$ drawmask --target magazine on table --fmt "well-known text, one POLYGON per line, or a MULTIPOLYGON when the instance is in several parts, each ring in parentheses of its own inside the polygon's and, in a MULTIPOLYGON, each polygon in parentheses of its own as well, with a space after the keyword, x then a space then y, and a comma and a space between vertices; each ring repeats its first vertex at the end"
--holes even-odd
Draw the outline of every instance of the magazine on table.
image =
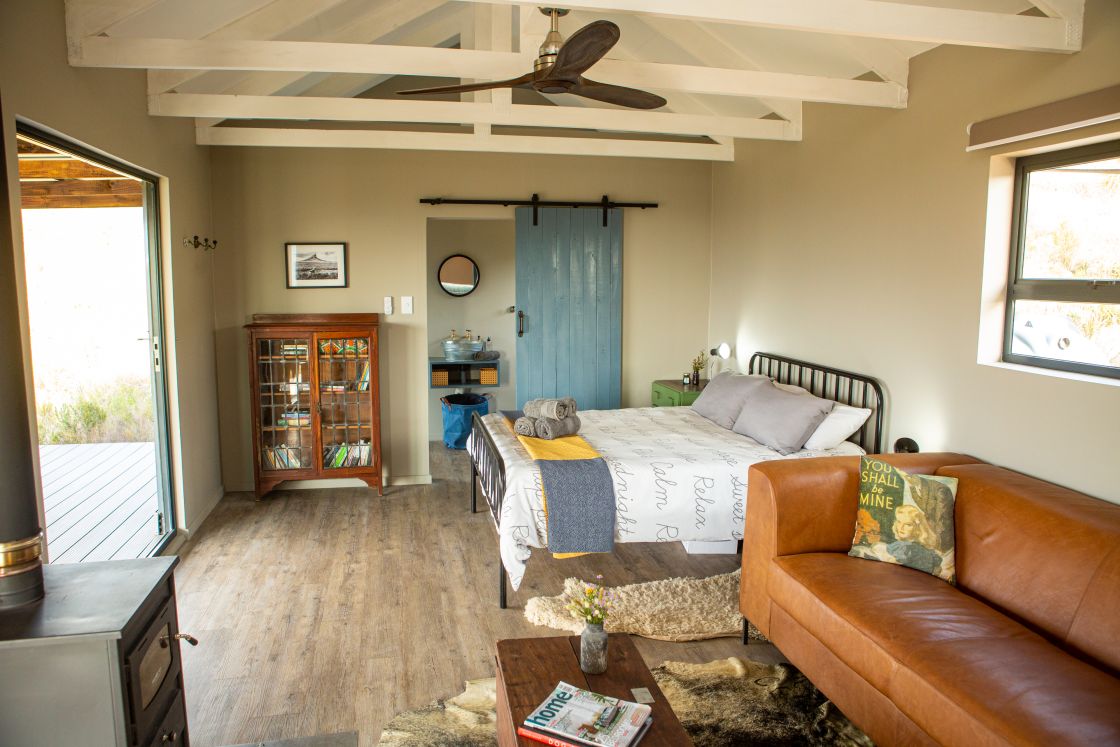
POLYGON ((631 747, 642 737, 652 721, 650 706, 601 695, 577 687, 561 681, 548 698, 529 715, 518 732, 526 737, 547 743, 549 739, 539 739, 534 732, 544 737, 555 735, 574 744, 596 747, 631 747))

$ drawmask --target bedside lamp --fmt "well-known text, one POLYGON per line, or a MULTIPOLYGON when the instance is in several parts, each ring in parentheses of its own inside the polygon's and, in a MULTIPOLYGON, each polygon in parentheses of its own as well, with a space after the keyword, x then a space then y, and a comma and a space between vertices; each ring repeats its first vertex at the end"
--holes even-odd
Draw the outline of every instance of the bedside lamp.
POLYGON ((730 358, 731 354, 731 348, 729 344, 725 342, 721 342, 717 347, 710 350, 710 355, 713 357, 717 357, 725 360, 730 358))
POLYGON ((709 379, 711 379, 711 374, 712 366, 717 358, 719 359, 726 360, 730 358, 732 350, 729 344, 725 342, 721 342, 718 346, 710 350, 709 379))

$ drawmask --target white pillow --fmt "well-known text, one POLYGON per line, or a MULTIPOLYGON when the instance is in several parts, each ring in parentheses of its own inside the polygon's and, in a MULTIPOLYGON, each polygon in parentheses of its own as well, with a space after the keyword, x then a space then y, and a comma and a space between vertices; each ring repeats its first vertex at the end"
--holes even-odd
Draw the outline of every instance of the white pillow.
POLYGON ((845 441, 863 426, 872 413, 872 409, 864 408, 858 408, 838 403, 816 429, 802 447, 807 450, 822 450, 835 448, 845 441))

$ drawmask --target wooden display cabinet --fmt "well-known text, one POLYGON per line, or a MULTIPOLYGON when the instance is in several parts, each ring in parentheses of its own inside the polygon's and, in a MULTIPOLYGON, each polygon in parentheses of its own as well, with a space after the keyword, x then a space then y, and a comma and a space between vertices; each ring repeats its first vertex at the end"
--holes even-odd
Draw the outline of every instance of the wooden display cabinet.
POLYGON ((383 495, 379 400, 378 351, 378 314, 258 314, 247 324, 256 494, 259 499, 286 480, 359 478, 383 495))

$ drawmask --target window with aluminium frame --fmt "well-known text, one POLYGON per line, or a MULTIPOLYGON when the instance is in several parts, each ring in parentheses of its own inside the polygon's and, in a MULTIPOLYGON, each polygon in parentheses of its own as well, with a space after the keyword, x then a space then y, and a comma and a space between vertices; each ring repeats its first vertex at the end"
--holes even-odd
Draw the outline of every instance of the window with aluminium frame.
POLYGON ((1019 158, 1016 163, 1011 247, 1003 359, 1012 363, 1120 379, 1120 140, 1019 158))

